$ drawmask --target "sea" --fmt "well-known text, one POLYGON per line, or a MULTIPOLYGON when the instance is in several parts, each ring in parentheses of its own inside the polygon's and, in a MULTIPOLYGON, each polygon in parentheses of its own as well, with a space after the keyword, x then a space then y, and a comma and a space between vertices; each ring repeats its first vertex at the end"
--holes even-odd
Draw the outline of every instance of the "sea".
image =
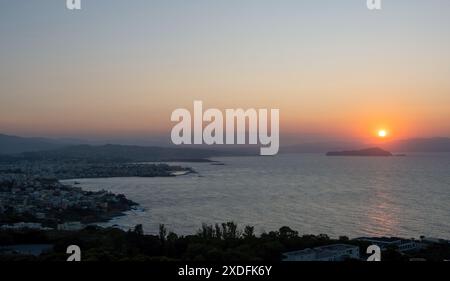
POLYGON ((78 179, 62 181, 66 183, 78 182, 82 188, 93 191, 104 190, 123 194, 139 204, 138 208, 101 225, 129 229, 141 223, 147 234, 157 234, 160 224, 164 224, 168 230, 183 235, 196 233, 203 223, 212 224, 233 221, 242 229, 246 225, 254 226, 257 233, 268 232, 286 225, 302 234, 326 234, 334 238, 345 236, 352 238, 364 236, 394 236, 408 238, 428 237, 450 239, 450 154, 409 154, 403 157, 330 157, 320 154, 281 154, 271 157, 257 156, 212 158, 213 163, 170 163, 194 168, 197 173, 172 177, 78 179))

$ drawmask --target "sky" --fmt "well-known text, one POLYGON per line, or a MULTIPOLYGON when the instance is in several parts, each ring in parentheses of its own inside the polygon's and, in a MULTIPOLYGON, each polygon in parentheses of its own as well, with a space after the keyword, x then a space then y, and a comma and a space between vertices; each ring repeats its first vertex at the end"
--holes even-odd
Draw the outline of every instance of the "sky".
POLYGON ((82 11, 68 11, 63 0, 0 0, 0 132, 14 135, 81 138, 169 138, 173 124, 170 120, 171 112, 178 108, 193 109, 193 100, 201 100, 206 108, 279 108, 281 135, 293 142, 333 140, 372 140, 379 129, 387 130, 391 139, 418 137, 450 136, 450 0, 382 0, 382 11, 368 11, 365 0, 203 0, 82 0, 82 11))

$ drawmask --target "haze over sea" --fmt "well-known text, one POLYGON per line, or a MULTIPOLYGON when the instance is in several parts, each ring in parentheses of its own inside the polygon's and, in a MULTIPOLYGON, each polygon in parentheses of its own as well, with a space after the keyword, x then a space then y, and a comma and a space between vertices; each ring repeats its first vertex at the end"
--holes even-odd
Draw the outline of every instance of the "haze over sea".
MULTIPOLYGON (((142 223, 146 233, 157 233, 159 224, 163 223, 171 231, 181 234, 191 234, 200 228, 202 223, 217 223, 234 221, 242 227, 247 224, 254 225, 258 232, 275 230, 282 226, 287 225, 303 234, 317 234, 324 233, 334 237, 346 235, 352 238, 360 236, 385 236, 418 237, 422 235, 450 239, 450 154, 410 154, 406 157, 329 157, 319 154, 281 154, 274 157, 235 157, 213 158, 226 165, 213 165, 209 163, 178 163, 193 168, 199 173, 167 178, 125 178, 79 179, 80 186, 89 190, 103 189, 116 193, 123 193, 130 199, 140 204, 143 210, 133 211, 102 225, 117 225, 126 229, 142 223)), ((63 182, 73 183, 74 179, 63 182)))

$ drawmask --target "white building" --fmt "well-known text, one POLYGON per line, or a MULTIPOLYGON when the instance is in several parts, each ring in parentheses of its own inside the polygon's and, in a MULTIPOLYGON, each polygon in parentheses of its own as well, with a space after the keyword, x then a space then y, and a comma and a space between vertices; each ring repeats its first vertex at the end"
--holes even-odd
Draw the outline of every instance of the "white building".
POLYGON ((360 251, 358 246, 343 244, 332 244, 334 245, 329 245, 318 247, 311 249, 306 249, 302 250, 283 253, 285 257, 282 261, 341 261, 349 259, 360 259, 360 251))
POLYGON ((366 237, 362 237, 355 239, 355 240, 368 242, 374 245, 380 246, 379 247, 383 250, 385 250, 392 247, 396 248, 401 252, 409 251, 413 250, 417 250, 419 247, 418 242, 417 244, 415 240, 409 239, 405 239, 393 237, 372 237, 374 238, 366 237))

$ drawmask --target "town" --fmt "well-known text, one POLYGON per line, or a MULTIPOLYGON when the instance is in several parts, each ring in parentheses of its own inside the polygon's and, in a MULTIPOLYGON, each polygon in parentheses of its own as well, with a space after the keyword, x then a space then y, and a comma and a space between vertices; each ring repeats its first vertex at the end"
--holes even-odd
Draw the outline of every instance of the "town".
POLYGON ((99 162, 91 163, 83 161, 70 161, 36 161, 30 162, 28 161, 8 163, 0 165, 0 175, 4 174, 25 175, 37 175, 49 178, 54 178, 60 180, 70 179, 93 178, 120 177, 168 177, 180 174, 195 173, 193 169, 185 167, 162 164, 129 163, 115 162, 99 162))
POLYGON ((83 223, 97 222, 107 220, 115 216, 119 215, 137 205, 136 203, 126 199, 124 195, 116 195, 106 191, 100 191, 96 192, 84 191, 81 188, 62 184, 55 178, 51 178, 22 174, 0 174, 0 226, 4 228, 24 227, 24 226, 41 229, 50 228, 56 228, 60 229, 71 228, 81 228, 83 223))
POLYGON ((122 194, 117 195, 106 191, 91 192, 83 190, 79 187, 62 183, 58 180, 71 179, 111 177, 153 177, 158 176, 167 177, 196 172, 192 169, 178 166, 171 166, 164 164, 148 164, 113 162, 95 163, 86 163, 82 161, 15 161, 8 163, 0 164, 0 227, 7 228, 20 228, 25 227, 41 229, 81 229, 83 224, 106 221, 114 217, 119 216, 137 206, 138 204, 129 200, 122 194))

